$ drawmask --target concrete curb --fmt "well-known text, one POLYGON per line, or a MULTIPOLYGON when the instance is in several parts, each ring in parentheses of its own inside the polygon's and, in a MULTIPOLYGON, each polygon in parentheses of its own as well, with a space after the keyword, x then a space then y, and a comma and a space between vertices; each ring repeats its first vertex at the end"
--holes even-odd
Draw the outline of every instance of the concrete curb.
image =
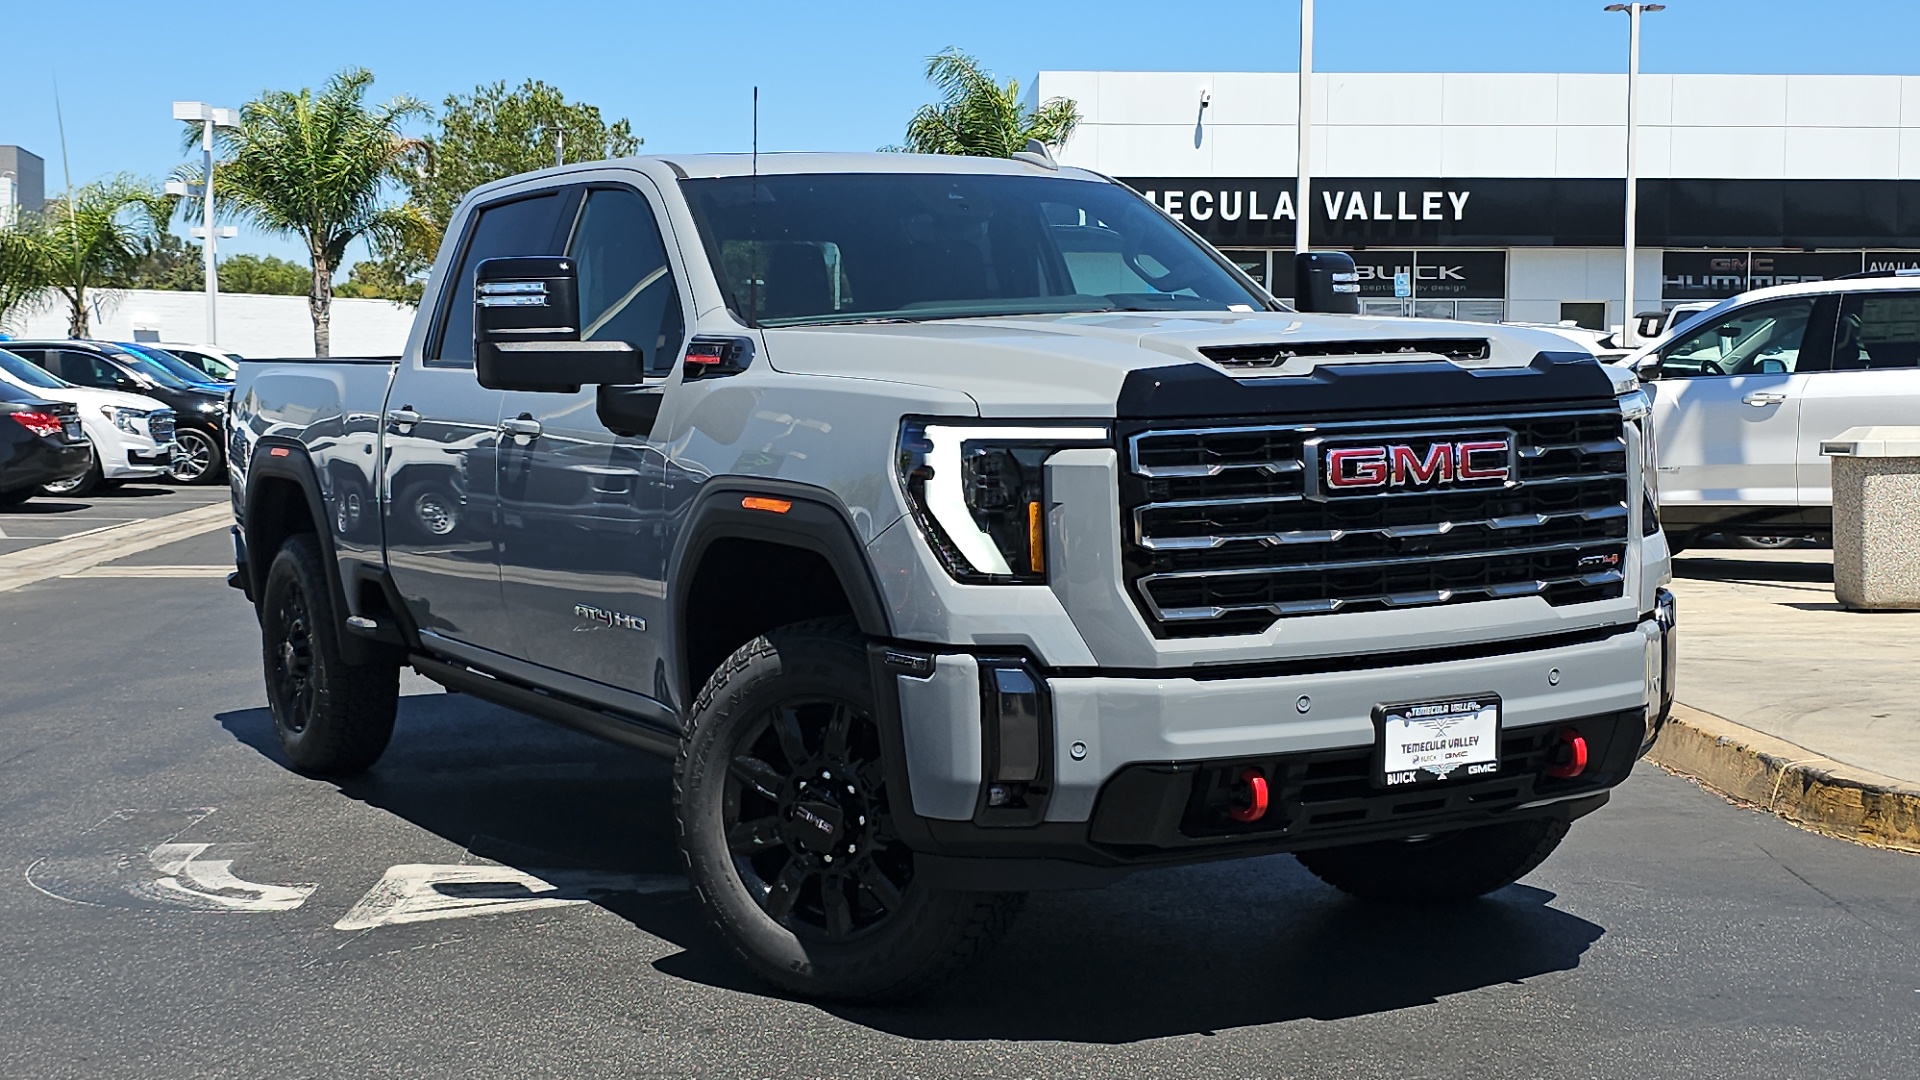
POLYGON ((224 500, 177 513, 136 521, 0 555, 0 592, 10 591, 36 582, 78 573, 107 562, 231 525, 233 520, 230 504, 224 500))
POLYGON ((1885 848, 1920 853, 1920 784, 1834 761, 1805 748, 1709 713, 1678 704, 1649 757, 1656 763, 1693 778, 1717 792, 1755 805, 1811 830, 1834 837, 1885 848))

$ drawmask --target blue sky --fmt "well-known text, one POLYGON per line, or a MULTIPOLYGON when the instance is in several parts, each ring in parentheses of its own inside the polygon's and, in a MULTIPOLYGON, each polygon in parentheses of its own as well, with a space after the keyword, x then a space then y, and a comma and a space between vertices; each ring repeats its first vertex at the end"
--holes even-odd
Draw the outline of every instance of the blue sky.
MULTIPOLYGON (((705 2, 386 2, 153 4, 87 0, 12 5, 5 19, 9 47, 0 69, 0 143, 18 143, 48 159, 48 191, 63 187, 52 87, 58 78, 73 178, 80 182, 123 171, 160 179, 182 158, 169 102, 187 98, 236 107, 265 89, 316 85, 344 66, 373 69, 377 95, 411 94, 432 104, 484 81, 540 78, 633 124, 649 151, 744 150, 748 147, 750 87, 761 86, 761 149, 865 150, 898 141, 906 119, 929 95, 919 72, 924 56, 952 44, 974 53, 999 75, 1027 82, 1037 69, 1294 70, 1298 11, 1293 0, 1034 2, 975 0, 966 4, 705 2)), ((1327 71, 1616 71, 1624 69, 1625 18, 1602 12, 1606 0, 1318 0, 1315 67, 1327 71)), ((1920 0, 1668 0, 1668 10, 1647 17, 1642 69, 1655 72, 1920 73, 1920 0)), ((222 254, 250 251, 300 257, 296 245, 245 231, 222 254)))

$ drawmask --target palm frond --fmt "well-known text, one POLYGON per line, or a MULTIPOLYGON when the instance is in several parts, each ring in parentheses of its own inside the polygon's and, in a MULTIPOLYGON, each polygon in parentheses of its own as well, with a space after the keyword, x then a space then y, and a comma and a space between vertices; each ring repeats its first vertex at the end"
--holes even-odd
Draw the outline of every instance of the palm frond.
POLYGON ((1029 139, 1037 138, 1052 147, 1062 146, 1080 121, 1075 103, 1065 98, 1051 98, 1029 113, 1021 104, 1019 83, 1010 79, 1002 86, 970 55, 951 47, 927 58, 924 74, 940 94, 939 102, 921 107, 908 122, 904 145, 887 149, 923 153, 1005 157, 1024 149, 1029 139))

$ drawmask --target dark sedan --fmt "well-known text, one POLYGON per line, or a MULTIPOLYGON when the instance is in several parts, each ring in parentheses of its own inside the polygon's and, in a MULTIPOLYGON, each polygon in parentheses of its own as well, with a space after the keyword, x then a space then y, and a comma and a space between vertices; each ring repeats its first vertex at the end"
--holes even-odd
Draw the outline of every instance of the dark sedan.
POLYGON ((76 341, 8 341, 5 348, 75 385, 139 393, 159 400, 176 411, 176 452, 168 475, 181 483, 212 483, 222 478, 224 469, 226 398, 224 391, 202 384, 190 383, 154 361, 110 342, 76 341))
POLYGON ((86 473, 92 462, 92 448, 83 434, 75 405, 41 400, 28 391, 0 381, 0 507, 17 505, 32 497, 43 484, 67 481, 86 473))

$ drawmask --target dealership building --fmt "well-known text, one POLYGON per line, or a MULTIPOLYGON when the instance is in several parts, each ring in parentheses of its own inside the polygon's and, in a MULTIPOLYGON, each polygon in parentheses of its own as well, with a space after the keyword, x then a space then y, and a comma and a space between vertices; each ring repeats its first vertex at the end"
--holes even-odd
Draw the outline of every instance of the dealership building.
MULTIPOLYGON (((1032 85, 1033 98, 1070 97, 1083 118, 1058 160, 1123 179, 1285 297, 1291 295, 1295 223, 1304 208, 1313 247, 1351 250, 1360 269, 1365 310, 1454 318, 1617 325, 1622 322, 1626 83, 1625 75, 1512 73, 1321 73, 1314 75, 1311 206, 1295 207, 1297 78, 1295 74, 1042 71, 1032 85)), ((1639 85, 1638 198, 1634 311, 1721 298, 1751 288, 1920 263, 1920 76, 1642 75, 1639 85)))

